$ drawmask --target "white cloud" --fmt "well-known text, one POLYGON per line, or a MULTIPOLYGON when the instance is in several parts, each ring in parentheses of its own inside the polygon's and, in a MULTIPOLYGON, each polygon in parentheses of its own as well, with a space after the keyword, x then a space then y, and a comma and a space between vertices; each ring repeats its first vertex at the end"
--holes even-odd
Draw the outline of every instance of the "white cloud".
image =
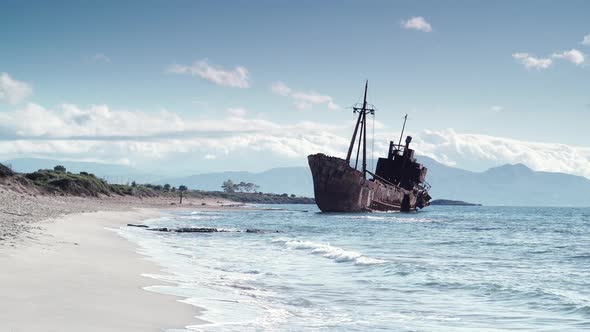
POLYGON ((584 35, 583 41, 580 43, 584 45, 590 46, 590 34, 589 34, 585 36, 584 35))
POLYGON ((417 17, 413 17, 408 20, 402 20, 401 22, 401 26, 406 29, 412 29, 425 32, 431 32, 432 30, 430 23, 425 20, 423 16, 419 16, 417 17))
POLYGON ((184 129, 184 121, 175 114, 165 111, 154 113, 127 111, 114 111, 105 105, 93 105, 85 109, 69 104, 62 105, 59 111, 50 110, 33 103, 27 103, 22 109, 11 112, 5 112, 1 118, 0 131, 1 136, 62 138, 81 137, 137 136, 145 136, 165 131, 171 128, 184 129))
POLYGON ((418 152, 432 157, 451 166, 483 170, 489 167, 509 163, 522 163, 535 170, 541 171, 560 172, 579 175, 590 178, 590 147, 583 147, 554 143, 532 142, 500 137, 483 135, 458 133, 451 129, 439 131, 432 131, 426 130, 415 136, 415 147, 418 152))
POLYGON ((25 99, 32 94, 32 88, 29 84, 14 79, 6 73, 2 73, 0 76, 0 102, 6 102, 10 104, 17 104, 21 102, 25 99))
POLYGON ((102 53, 97 53, 91 57, 91 60, 95 62, 99 62, 110 63, 111 61, 110 57, 102 53))
POLYGON ((271 84, 271 91, 276 94, 287 97, 291 98, 296 108, 300 110, 308 110, 313 108, 313 105, 317 105, 324 104, 331 110, 338 110, 342 108, 334 102, 332 96, 322 95, 313 91, 306 92, 296 91, 287 86, 286 84, 280 81, 278 81, 271 84))
POLYGON ((524 65, 528 69, 534 68, 535 69, 547 69, 552 65, 553 61, 549 58, 538 58, 534 56, 527 53, 515 53, 511 56, 524 65))
MULTIPOLYGON (((190 119, 169 111, 145 112, 114 110, 105 105, 96 105, 85 108, 74 105, 63 105, 57 110, 48 109, 36 104, 28 103, 18 110, 0 113, 0 160, 16 156, 33 156, 77 160, 90 160, 118 163, 125 161, 134 165, 142 166, 146 163, 161 163, 175 158, 189 164, 204 160, 231 169, 240 169, 243 159, 267 168, 274 167, 276 160, 288 160, 287 164, 303 164, 308 154, 319 152, 343 157, 349 144, 351 124, 346 122, 330 125, 313 122, 300 122, 292 124, 282 124, 248 116, 236 117, 228 109, 227 116, 211 119, 190 119), (260 162, 252 155, 265 159, 260 162)), ((451 129, 437 131, 427 130, 413 134, 413 146, 419 154, 427 155, 449 165, 475 170, 480 170, 507 163, 523 163, 535 170, 570 173, 590 177, 590 148, 553 143, 533 142, 483 135, 458 133, 451 129)), ((375 156, 386 154, 388 141, 399 136, 378 125, 375 140, 375 156)))
POLYGON ((231 70, 226 70, 217 66, 210 65, 206 59, 197 61, 190 66, 176 64, 171 66, 167 70, 167 72, 175 74, 187 74, 200 77, 218 85, 230 87, 244 88, 248 88, 250 85, 249 71, 243 66, 238 66, 231 70))
POLYGON ((572 49, 568 51, 558 52, 555 53, 551 56, 554 58, 566 60, 573 63, 577 65, 584 63, 585 59, 585 55, 581 51, 574 49, 572 49))
POLYGON ((292 90, 284 83, 280 81, 272 83, 271 87, 271 91, 276 94, 284 96, 287 96, 292 93, 291 92, 292 90))
POLYGON ((68 158, 74 160, 100 159, 104 162, 117 162, 123 159, 138 161, 156 161, 167 157, 184 155, 184 159, 197 157, 211 160, 237 153, 258 153, 269 158, 275 157, 300 160, 308 154, 319 151, 336 154, 345 146, 346 140, 331 132, 337 127, 304 122, 287 125, 282 125, 262 119, 235 116, 228 110, 230 116, 214 119, 191 120, 167 111, 155 112, 135 112, 112 109, 105 105, 99 105, 83 108, 73 105, 62 105, 58 110, 51 110, 36 104, 29 103, 19 110, 0 113, 0 154, 5 158, 9 156, 32 156, 68 158))
POLYGON ((504 110, 504 107, 497 105, 495 105, 490 108, 493 111, 498 112, 504 110))
POLYGON ((247 113, 246 109, 242 108, 229 108, 227 111, 230 115, 236 117, 240 118, 244 117, 247 113))

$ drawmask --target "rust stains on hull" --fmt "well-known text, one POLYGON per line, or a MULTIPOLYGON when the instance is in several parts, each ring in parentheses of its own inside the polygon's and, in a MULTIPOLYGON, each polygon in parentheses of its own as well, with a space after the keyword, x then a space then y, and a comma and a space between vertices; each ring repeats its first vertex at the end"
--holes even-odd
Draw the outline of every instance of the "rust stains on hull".
POLYGON ((316 203, 322 212, 355 212, 378 211, 402 211, 406 212, 415 211, 420 193, 415 190, 407 190, 401 187, 389 184, 373 179, 369 180, 364 177, 362 172, 348 166, 345 160, 340 158, 327 156, 321 153, 308 156, 308 160, 313 178, 316 203))

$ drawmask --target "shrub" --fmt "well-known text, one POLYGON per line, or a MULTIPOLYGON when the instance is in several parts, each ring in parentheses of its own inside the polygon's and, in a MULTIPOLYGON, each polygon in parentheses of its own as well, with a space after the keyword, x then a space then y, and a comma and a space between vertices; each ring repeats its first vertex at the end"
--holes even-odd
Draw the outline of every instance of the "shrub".
POLYGON ((0 164, 0 177, 6 177, 14 175, 13 171, 8 167, 2 164, 0 164))
POLYGON ((64 173, 66 172, 66 168, 65 167, 61 165, 58 165, 54 167, 54 171, 60 172, 64 172, 64 173))

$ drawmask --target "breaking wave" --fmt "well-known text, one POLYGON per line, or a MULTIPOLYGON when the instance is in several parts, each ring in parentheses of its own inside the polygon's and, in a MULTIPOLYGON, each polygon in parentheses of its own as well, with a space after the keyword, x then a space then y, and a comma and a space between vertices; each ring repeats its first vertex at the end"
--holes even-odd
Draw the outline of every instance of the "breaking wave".
POLYGON ((318 243, 310 241, 300 240, 285 238, 272 239, 272 242, 282 244, 289 249, 300 250, 309 250, 313 254, 322 255, 322 256, 333 260, 338 263, 343 262, 351 262, 357 265, 374 265, 386 263, 388 261, 369 257, 357 252, 344 250, 344 249, 326 244, 318 243))

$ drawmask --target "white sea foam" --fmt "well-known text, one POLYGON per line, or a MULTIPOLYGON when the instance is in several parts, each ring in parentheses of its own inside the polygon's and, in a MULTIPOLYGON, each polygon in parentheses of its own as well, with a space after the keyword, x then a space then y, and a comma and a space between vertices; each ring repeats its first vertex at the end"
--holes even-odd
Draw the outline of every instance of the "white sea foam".
POLYGON ((359 220, 361 219, 381 221, 392 222, 406 223, 425 222, 434 222, 435 220, 427 218, 412 217, 400 216, 398 212, 392 213, 384 212, 379 215, 354 215, 342 217, 343 216, 338 216, 338 218, 342 218, 359 220))
POLYGON ((208 220, 221 219, 221 217, 220 216, 212 215, 189 215, 187 216, 180 216, 176 217, 176 220, 208 220))
POLYGON ((338 218, 354 219, 358 219, 377 220, 384 220, 391 219, 384 216, 380 216, 364 215, 350 215, 352 216, 348 216, 342 217, 343 216, 338 216, 338 218))
POLYGON ((341 248, 325 244, 309 241, 285 238, 278 238, 271 241, 277 243, 281 243, 289 249, 302 250, 310 250, 312 254, 317 254, 333 260, 337 262, 352 262, 357 265, 373 265, 385 263, 386 261, 365 256, 363 254, 353 251, 348 251, 341 248))

